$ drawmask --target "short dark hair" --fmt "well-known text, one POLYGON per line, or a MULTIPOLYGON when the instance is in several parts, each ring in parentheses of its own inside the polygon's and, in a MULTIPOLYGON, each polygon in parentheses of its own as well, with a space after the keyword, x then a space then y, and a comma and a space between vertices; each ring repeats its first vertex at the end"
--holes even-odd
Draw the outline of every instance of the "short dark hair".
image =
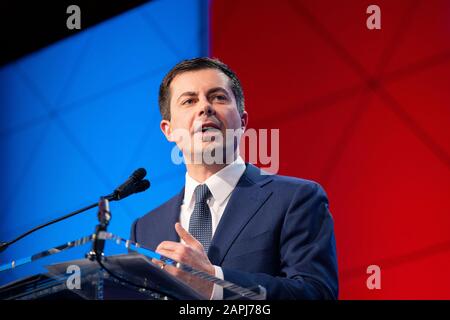
POLYGON ((181 61, 168 72, 160 84, 159 93, 159 106, 161 115, 164 120, 170 120, 171 117, 170 112, 170 85, 173 79, 179 74, 186 72, 207 69, 216 69, 227 75, 230 81, 230 87, 235 97, 238 111, 242 115, 244 108, 244 96, 241 84, 235 73, 225 64, 219 60, 206 57, 200 57, 181 61))

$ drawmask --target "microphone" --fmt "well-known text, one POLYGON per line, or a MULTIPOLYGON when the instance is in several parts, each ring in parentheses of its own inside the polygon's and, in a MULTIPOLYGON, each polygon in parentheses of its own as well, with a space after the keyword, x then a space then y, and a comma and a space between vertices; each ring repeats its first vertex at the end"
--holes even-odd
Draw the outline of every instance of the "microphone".
MULTIPOLYGON (((116 201, 121 200, 135 193, 142 192, 146 190, 150 187, 150 182, 147 180, 141 180, 146 176, 146 171, 144 168, 140 168, 135 170, 131 176, 122 184, 114 190, 114 192, 107 196, 103 197, 111 201, 116 201)), ((45 227, 66 219, 73 216, 98 206, 100 204, 97 202, 61 217, 33 228, 10 241, 6 242, 0 242, 0 252, 4 251, 8 247, 12 244, 16 242, 30 234, 45 227)))
POLYGON ((125 182, 115 189, 113 193, 105 197, 107 199, 110 201, 115 201, 123 199, 128 196, 132 194, 144 191, 150 187, 150 182, 147 180, 142 180, 146 175, 146 170, 143 168, 139 168, 133 172, 133 173, 125 182), (146 183, 143 182, 146 181, 146 183))
POLYGON ((149 180, 146 179, 139 182, 135 185, 135 188, 134 193, 139 193, 147 190, 150 186, 151 185, 149 180))
POLYGON ((116 190, 111 199, 107 199, 111 201, 116 200, 121 200, 129 196, 129 195, 145 191, 146 190, 150 187, 150 183, 149 181, 145 179, 145 180, 138 181, 133 184, 128 186, 122 190, 118 191, 116 190))
POLYGON ((114 193, 121 193, 130 186, 143 179, 146 175, 146 171, 144 168, 140 168, 136 170, 133 173, 125 182, 115 189, 114 193))

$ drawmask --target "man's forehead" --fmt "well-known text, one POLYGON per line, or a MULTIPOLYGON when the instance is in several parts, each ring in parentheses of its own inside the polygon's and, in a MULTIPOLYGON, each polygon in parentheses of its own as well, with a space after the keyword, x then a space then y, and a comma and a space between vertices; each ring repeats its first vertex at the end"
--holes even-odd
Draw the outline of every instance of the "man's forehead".
POLYGON ((196 91, 203 88, 207 89, 215 87, 221 87, 229 91, 229 77, 219 70, 215 69, 201 69, 203 70, 188 71, 177 75, 172 81, 170 87, 173 94, 181 93, 185 91, 196 91))

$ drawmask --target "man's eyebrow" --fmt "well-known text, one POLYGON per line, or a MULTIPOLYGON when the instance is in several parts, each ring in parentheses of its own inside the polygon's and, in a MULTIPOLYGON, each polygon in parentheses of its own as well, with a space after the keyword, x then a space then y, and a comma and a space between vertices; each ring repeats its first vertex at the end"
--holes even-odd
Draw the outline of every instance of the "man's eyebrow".
POLYGON ((207 95, 208 95, 218 92, 222 92, 226 94, 227 95, 229 95, 228 91, 225 89, 221 87, 214 87, 216 88, 212 88, 207 91, 207 95))
POLYGON ((189 91, 182 93, 177 99, 177 101, 181 100, 179 99, 185 96, 196 96, 197 94, 197 92, 189 91))
MULTIPOLYGON (((228 96, 229 94, 227 90, 221 87, 215 87, 213 88, 212 88, 207 91, 207 95, 210 95, 217 92, 222 92, 228 96)), ((188 96, 190 97, 198 95, 198 93, 193 91, 189 91, 182 93, 177 99, 178 102, 182 97, 188 96)))

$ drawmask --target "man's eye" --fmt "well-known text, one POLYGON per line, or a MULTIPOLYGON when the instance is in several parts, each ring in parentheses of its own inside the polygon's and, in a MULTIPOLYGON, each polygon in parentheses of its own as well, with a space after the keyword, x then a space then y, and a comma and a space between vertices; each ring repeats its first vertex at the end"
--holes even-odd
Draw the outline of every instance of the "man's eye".
POLYGON ((227 97, 223 95, 216 95, 218 96, 214 96, 213 99, 216 99, 220 101, 226 101, 227 99, 227 97))
POLYGON ((194 101, 194 99, 188 99, 182 102, 184 103, 181 104, 185 105, 188 104, 192 104, 194 101))

